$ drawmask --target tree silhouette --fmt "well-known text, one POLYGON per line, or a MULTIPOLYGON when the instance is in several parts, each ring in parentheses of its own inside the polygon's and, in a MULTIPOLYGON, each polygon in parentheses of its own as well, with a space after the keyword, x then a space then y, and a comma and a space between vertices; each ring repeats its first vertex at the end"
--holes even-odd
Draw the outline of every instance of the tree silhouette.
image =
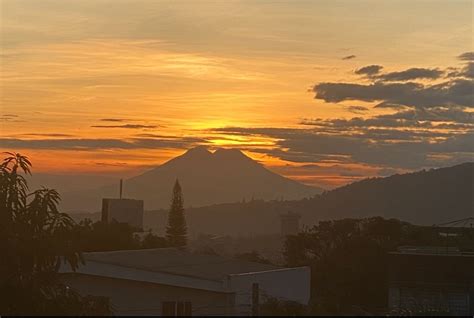
POLYGON ((0 164, 0 213, 1 217, 0 240, 0 295, 0 313, 10 315, 19 315, 105 314, 110 313, 108 302, 102 299, 96 303, 95 297, 83 297, 69 289, 60 282, 58 275, 59 267, 63 261, 69 264, 74 271, 82 260, 73 232, 74 222, 67 214, 59 212, 57 208, 60 198, 56 190, 42 188, 28 195, 28 186, 24 175, 30 175, 32 165, 28 158, 19 154, 7 153, 8 157, 0 164))
POLYGON ((168 241, 170 246, 177 247, 182 247, 186 246, 187 242, 187 230, 185 217, 184 212, 182 190, 178 180, 177 179, 174 185, 170 210, 168 217, 168 226, 166 230, 166 237, 168 241))

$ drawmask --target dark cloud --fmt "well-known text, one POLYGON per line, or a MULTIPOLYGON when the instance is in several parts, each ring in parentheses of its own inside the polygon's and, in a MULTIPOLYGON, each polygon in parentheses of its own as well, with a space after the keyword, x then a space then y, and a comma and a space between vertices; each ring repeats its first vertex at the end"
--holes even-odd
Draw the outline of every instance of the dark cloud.
POLYGON ((115 167, 120 166, 126 166, 129 164, 125 162, 94 162, 95 165, 102 166, 111 166, 115 167))
POLYGON ((313 90, 316 94, 314 98, 324 100, 325 102, 338 103, 347 100, 356 100, 369 102, 380 101, 379 107, 391 107, 394 105, 401 105, 413 107, 420 107, 453 106, 474 107, 473 103, 474 93, 474 82, 462 79, 454 80, 434 85, 424 85, 417 83, 410 82, 404 83, 390 83, 376 82, 369 85, 348 83, 321 83, 314 86, 313 90))
POLYGON ((457 134, 465 133, 467 131, 474 131, 474 112, 465 111, 463 108, 451 108, 410 109, 397 112, 392 114, 380 115, 367 118, 356 117, 349 119, 305 119, 300 123, 308 126, 312 126, 320 132, 334 135, 347 136, 356 136, 360 138, 365 138, 381 140, 415 140, 415 139, 448 137, 457 134), (448 129, 450 132, 442 131, 439 129, 448 129))
POLYGON ((441 78, 444 72, 438 69, 415 68, 411 68, 406 70, 397 72, 393 72, 387 73, 377 76, 377 79, 384 81, 407 81, 417 79, 432 79, 430 80, 441 78))
POLYGON ((370 102, 380 102, 376 107, 400 108, 407 107, 413 108, 452 107, 474 107, 474 61, 474 52, 467 52, 460 55, 459 59, 468 62, 461 68, 421 68, 415 67, 404 70, 385 73, 380 73, 384 66, 378 65, 369 65, 356 70, 356 74, 364 76, 373 82, 368 84, 323 82, 313 86, 312 90, 315 94, 315 98, 332 103, 339 103, 347 100, 370 102), (448 78, 445 82, 433 84, 423 84, 412 81, 420 79, 436 80, 444 77, 446 73, 448 78))
POLYGON ((0 147, 4 149, 34 149, 63 150, 90 150, 113 149, 143 149, 166 148, 188 148, 206 142, 202 140, 197 142, 198 139, 189 139, 185 138, 181 139, 163 139, 141 138, 133 138, 129 140, 113 139, 75 139, 71 138, 65 139, 36 139, 0 138, 0 147))
POLYGON ((377 65, 369 65, 356 70, 355 73, 355 74, 368 76, 370 77, 375 75, 379 73, 383 68, 383 66, 377 65))
POLYGON ((21 136, 44 137, 73 137, 75 136, 70 134, 56 133, 28 133, 24 134, 21 134, 21 136))
POLYGON ((134 137, 137 137, 150 139, 174 140, 178 140, 182 142, 193 143, 204 143, 208 142, 205 139, 197 137, 193 137, 173 136, 169 136, 157 134, 146 133, 143 133, 139 134, 135 134, 134 137))
POLYGON ((460 74, 462 76, 467 78, 474 79, 474 62, 470 62, 463 68, 460 74))
POLYGON ((356 58, 356 55, 350 55, 343 57, 342 60, 348 60, 356 58))
POLYGON ((100 119, 100 121, 109 122, 124 122, 125 120, 126 119, 116 118, 102 118, 104 119, 100 119))
POLYGON ((449 68, 449 73, 448 71, 447 77, 455 78, 462 77, 470 79, 474 79, 474 62, 467 62, 465 66, 460 69, 458 68, 449 68))
POLYGON ((0 117, 0 122, 20 122, 22 121, 18 119, 19 117, 18 115, 14 114, 1 114, 0 117))
POLYGON ((458 59, 468 61, 474 61, 474 52, 466 52, 458 56, 458 59))
POLYGON ((366 107, 362 106, 348 106, 348 108, 347 108, 350 112, 355 113, 364 113, 370 110, 366 107))
POLYGON ((366 137, 360 138, 356 136, 343 136, 322 134, 316 130, 310 129, 262 128, 247 128, 231 127, 219 129, 219 131, 239 132, 244 135, 259 135, 274 138, 278 147, 271 149, 258 149, 253 151, 266 153, 292 162, 317 162, 323 160, 335 160, 340 163, 356 162, 396 168, 417 169, 423 167, 437 166, 441 164, 435 157, 441 155, 448 158, 442 163, 457 163, 465 160, 468 155, 474 155, 473 133, 461 134, 453 136, 437 142, 429 140, 422 140, 393 142, 385 140, 374 142, 366 137))
POLYGON ((423 109, 412 109, 398 112, 393 114, 384 115, 376 116, 379 118, 386 118, 401 119, 417 121, 444 122, 464 123, 469 125, 474 126, 474 112, 465 111, 462 107, 438 107, 437 108, 423 109))
POLYGON ((90 127, 97 128, 115 128, 134 129, 143 129, 147 128, 150 129, 159 127, 155 125, 151 125, 133 124, 126 124, 122 125, 94 125, 90 127))
MULTIPOLYGON (((271 149, 256 146, 249 150, 274 156, 284 160, 296 162, 320 162, 341 164, 354 163, 378 166, 383 174, 404 169, 415 169, 453 164, 472 159, 474 155, 474 113, 469 108, 474 107, 474 81, 470 80, 473 68, 470 62, 462 69, 445 69, 450 72, 458 72, 454 77, 449 77, 440 83, 425 84, 412 81, 419 79, 441 79, 444 75, 443 68, 410 68, 405 70, 383 73, 381 65, 369 65, 355 71, 356 74, 365 76, 372 83, 335 83, 329 82, 316 84, 313 88, 315 98, 330 103, 338 103, 348 101, 377 102, 376 107, 388 107, 396 109, 394 113, 377 115, 369 117, 368 108, 361 106, 346 106, 348 111, 364 113, 364 117, 323 119, 306 119, 301 122, 307 128, 253 128, 231 127, 216 129, 216 132, 235 135, 264 137, 273 139, 275 147, 271 149)), ((472 54, 462 54, 459 59, 472 61, 472 54)))

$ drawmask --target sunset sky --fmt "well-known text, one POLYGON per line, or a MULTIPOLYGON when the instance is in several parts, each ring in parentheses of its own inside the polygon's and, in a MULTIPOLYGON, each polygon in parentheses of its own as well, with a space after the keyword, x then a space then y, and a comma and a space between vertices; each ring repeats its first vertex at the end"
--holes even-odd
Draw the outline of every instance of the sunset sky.
POLYGON ((274 171, 306 183, 329 188, 362 178, 448 165, 473 160, 474 146, 473 78, 474 74, 473 31, 473 4, 472 0, 342 1, 236 1, 28 0, 1 0, 0 150, 21 152, 32 158, 35 171, 57 174, 87 174, 132 176, 160 164, 194 146, 236 147, 274 171))

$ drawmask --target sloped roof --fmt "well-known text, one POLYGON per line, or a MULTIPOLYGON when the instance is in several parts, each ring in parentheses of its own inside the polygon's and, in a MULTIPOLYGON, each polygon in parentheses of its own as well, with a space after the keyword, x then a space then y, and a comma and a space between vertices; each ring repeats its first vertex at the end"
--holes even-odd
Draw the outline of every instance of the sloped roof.
POLYGON ((84 260, 92 262, 112 265, 149 272, 164 273, 198 278, 208 280, 217 281, 221 281, 228 275, 275 270, 281 268, 276 266, 233 259, 215 255, 208 255, 198 254, 172 248, 160 248, 156 249, 129 250, 121 251, 100 252, 84 253, 84 260))

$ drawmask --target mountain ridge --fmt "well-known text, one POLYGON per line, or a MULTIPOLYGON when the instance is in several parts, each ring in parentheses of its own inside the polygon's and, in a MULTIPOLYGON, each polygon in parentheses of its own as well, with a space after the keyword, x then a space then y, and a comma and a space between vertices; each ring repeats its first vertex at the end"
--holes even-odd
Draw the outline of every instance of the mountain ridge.
MULTIPOLYGON (((301 224, 309 228, 319 221, 346 218, 360 218, 376 216, 398 219, 420 225, 432 225, 474 216, 473 202, 474 198, 474 162, 468 162, 454 166, 420 171, 403 174, 397 174, 387 177, 369 178, 328 191, 309 199, 286 201, 268 201, 256 200, 238 203, 226 203, 186 209, 186 214, 189 230, 191 234, 207 233, 221 235, 251 235, 279 233, 280 226, 279 215, 291 211, 301 214, 301 224), (398 187, 401 191, 392 191, 398 187)), ((145 226, 152 228, 162 234, 166 225, 167 209, 145 212, 145 226)))
MULTIPOLYGON (((277 174, 269 170, 237 149, 220 148, 211 153, 207 148, 201 146, 190 149, 181 155, 171 159, 164 163, 137 176, 132 177, 124 181, 124 191, 125 197, 144 200, 146 209, 166 208, 169 204, 172 186, 177 178, 183 189, 185 206, 203 206, 220 203, 237 202, 243 200, 258 199, 271 200, 283 197, 287 199, 298 199, 315 195, 322 192, 322 189, 308 186, 277 174)), ((81 210, 96 211, 100 209, 100 199, 104 197, 118 197, 118 185, 110 185, 96 189, 72 193, 64 193, 61 207, 65 210, 81 210)))

